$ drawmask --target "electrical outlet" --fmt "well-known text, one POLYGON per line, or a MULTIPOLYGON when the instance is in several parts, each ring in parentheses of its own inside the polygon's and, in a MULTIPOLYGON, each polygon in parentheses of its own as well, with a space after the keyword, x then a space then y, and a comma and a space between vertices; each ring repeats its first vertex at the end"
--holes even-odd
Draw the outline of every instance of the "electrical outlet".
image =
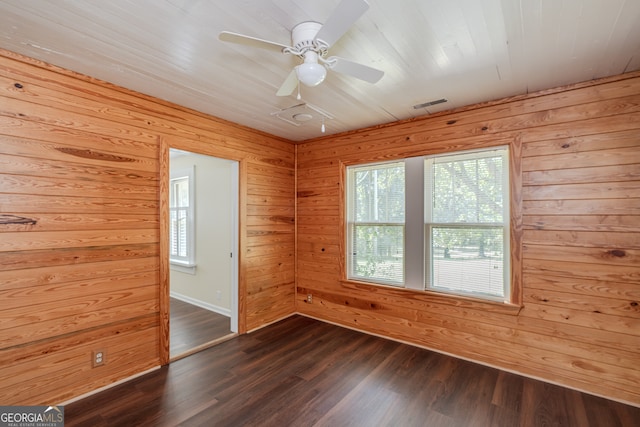
POLYGON ((308 294, 307 297, 306 301, 308 302, 306 303, 313 303, 313 299, 312 294, 308 294))
POLYGON ((103 350, 94 350, 93 352, 93 356, 92 360, 93 364, 93 367, 103 366, 106 362, 106 352, 103 350))

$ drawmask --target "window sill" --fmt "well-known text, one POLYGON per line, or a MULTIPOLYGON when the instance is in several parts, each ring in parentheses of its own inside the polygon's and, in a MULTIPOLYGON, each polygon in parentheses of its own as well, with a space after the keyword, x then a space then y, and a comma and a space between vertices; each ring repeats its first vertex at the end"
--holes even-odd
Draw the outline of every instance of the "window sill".
POLYGON ((178 261, 170 260, 170 269, 175 271, 193 275, 197 274, 196 273, 196 264, 192 264, 178 261))
POLYGON ((427 290, 418 290, 410 289, 388 285, 376 284, 345 279, 340 281, 344 288, 362 291, 365 290, 368 292, 385 292, 394 296, 416 300, 421 302, 443 304, 466 308, 481 310, 488 312, 517 316, 520 312, 523 306, 516 304, 475 298, 462 295, 443 293, 427 290))

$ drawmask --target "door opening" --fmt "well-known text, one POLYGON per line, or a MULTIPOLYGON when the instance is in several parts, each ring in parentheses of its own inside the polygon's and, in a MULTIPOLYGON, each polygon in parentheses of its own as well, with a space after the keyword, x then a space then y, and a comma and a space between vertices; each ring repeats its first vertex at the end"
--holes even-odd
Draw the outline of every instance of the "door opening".
POLYGON ((165 227, 168 237, 169 337, 169 359, 174 360, 208 347, 235 335, 238 330, 238 189, 239 171, 238 162, 171 148, 169 152, 169 171, 163 178, 168 180, 164 187, 168 192, 168 213, 165 227))

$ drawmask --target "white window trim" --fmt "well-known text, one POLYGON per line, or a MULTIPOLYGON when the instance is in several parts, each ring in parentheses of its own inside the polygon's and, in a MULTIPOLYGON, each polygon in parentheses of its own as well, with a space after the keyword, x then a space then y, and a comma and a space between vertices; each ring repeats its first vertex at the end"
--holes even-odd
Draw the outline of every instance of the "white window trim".
MULTIPOLYGON (((178 259, 170 257, 169 261, 171 269, 177 271, 189 274, 195 274, 196 272, 195 235, 196 237, 195 228, 196 223, 195 216, 195 165, 183 168, 178 168, 171 171, 169 187, 171 192, 173 181, 184 178, 188 178, 189 186, 189 204, 187 216, 188 220, 187 241, 187 251, 188 255, 187 259, 178 259)), ((171 210, 171 206, 168 208, 171 210)))

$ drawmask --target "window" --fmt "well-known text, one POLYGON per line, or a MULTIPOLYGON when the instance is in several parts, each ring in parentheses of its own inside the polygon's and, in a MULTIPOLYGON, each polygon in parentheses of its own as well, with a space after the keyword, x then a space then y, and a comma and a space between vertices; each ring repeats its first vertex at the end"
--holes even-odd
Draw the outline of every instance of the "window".
POLYGON ((349 180, 348 215, 348 235, 350 259, 349 268, 351 278, 368 279, 381 283, 400 285, 404 282, 404 265, 403 261, 404 247, 405 219, 404 204, 404 164, 400 162, 378 165, 349 168, 349 180))
POLYGON ((426 287, 435 290, 456 292, 499 299, 508 298, 509 285, 508 250, 509 241, 507 159, 507 149, 448 156, 431 157, 425 160, 425 222, 426 262, 427 266, 426 287))
POLYGON ((408 288, 466 295, 485 299, 508 301, 510 285, 508 148, 502 147, 461 153, 405 159, 399 162, 352 166, 347 168, 347 279, 357 280, 408 288))
POLYGON ((177 173, 175 177, 170 179, 169 210, 170 230, 169 234, 170 238, 169 246, 170 252, 170 263, 186 267, 192 267, 195 265, 194 224, 194 186, 193 171, 192 169, 183 173, 177 173))

